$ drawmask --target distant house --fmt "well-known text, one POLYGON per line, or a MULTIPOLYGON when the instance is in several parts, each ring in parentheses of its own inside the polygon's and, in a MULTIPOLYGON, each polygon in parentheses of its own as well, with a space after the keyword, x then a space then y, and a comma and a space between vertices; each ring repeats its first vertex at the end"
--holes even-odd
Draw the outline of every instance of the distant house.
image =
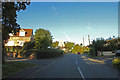
POLYGON ((6 42, 5 46, 21 46, 22 47, 23 46, 25 42, 34 41, 33 34, 33 29, 20 29, 19 32, 18 31, 16 35, 14 35, 11 33, 9 34, 10 38, 9 37, 7 44, 6 42))
POLYGON ((58 45, 61 50, 65 51, 65 45, 64 41, 60 40, 58 45))

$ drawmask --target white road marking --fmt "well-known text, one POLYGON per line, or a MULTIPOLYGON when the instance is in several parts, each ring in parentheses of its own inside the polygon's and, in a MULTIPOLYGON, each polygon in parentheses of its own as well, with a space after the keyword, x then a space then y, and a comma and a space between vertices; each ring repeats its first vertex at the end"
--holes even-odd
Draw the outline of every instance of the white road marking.
POLYGON ((77 61, 77 55, 76 58, 76 64, 78 64, 77 61))
POLYGON ((85 78, 82 73, 79 67, 78 68, 78 69, 83 79, 84 80, 85 80, 85 78))
MULTIPOLYGON (((81 69, 80 71, 80 69, 78 65, 78 68, 79 72, 83 79, 84 80, 85 80, 84 74, 83 76, 81 69)), ((76 57, 76 66, 78 64, 77 59, 77 54, 76 57)))
POLYGON ((57 61, 52 62, 54 63, 48 64, 48 65, 43 67, 36 71, 26 77, 27 78, 35 78, 33 76, 45 68, 55 63, 57 61))

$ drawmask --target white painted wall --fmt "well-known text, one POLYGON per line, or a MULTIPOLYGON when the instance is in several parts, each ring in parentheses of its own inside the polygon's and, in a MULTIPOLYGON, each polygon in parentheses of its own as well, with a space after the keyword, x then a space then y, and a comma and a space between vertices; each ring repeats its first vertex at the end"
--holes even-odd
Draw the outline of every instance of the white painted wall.
POLYGON ((24 30, 20 30, 19 35, 20 36, 25 36, 25 31, 24 30))
POLYGON ((60 40, 62 41, 59 41, 59 45, 57 46, 64 47, 65 46, 64 41, 60 40))
POLYGON ((14 41, 7 41, 9 42, 5 45, 8 46, 14 46, 14 41))

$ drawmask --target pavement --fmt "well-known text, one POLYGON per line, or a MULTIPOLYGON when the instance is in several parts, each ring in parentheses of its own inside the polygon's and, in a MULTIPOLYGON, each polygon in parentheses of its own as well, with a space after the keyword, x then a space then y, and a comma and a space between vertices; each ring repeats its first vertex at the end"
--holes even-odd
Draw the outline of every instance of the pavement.
POLYGON ((25 60, 20 62, 33 63, 38 65, 34 66, 33 66, 29 68, 27 68, 18 72, 15 74, 8 77, 9 78, 80 78, 84 80, 90 79, 92 78, 97 79, 99 78, 112 80, 115 79, 120 80, 120 75, 118 71, 116 70, 111 66, 109 65, 113 65, 111 63, 112 59, 111 57, 101 58, 90 58, 86 55, 80 54, 66 54, 60 57, 49 59, 32 60, 25 60))

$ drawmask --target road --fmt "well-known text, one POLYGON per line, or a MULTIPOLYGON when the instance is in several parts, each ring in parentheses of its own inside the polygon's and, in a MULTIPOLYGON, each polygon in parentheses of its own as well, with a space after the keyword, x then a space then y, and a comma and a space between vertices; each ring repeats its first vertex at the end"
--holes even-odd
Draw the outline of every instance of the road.
POLYGON ((43 68, 38 69, 34 72, 28 76, 26 77, 33 78, 83 78, 81 79, 86 80, 88 78, 108 78, 115 79, 119 77, 118 75, 119 75, 117 71, 114 69, 105 65, 104 61, 96 60, 88 58, 81 54, 82 55, 76 54, 66 54, 60 58, 55 60, 46 66, 42 67, 43 68))

